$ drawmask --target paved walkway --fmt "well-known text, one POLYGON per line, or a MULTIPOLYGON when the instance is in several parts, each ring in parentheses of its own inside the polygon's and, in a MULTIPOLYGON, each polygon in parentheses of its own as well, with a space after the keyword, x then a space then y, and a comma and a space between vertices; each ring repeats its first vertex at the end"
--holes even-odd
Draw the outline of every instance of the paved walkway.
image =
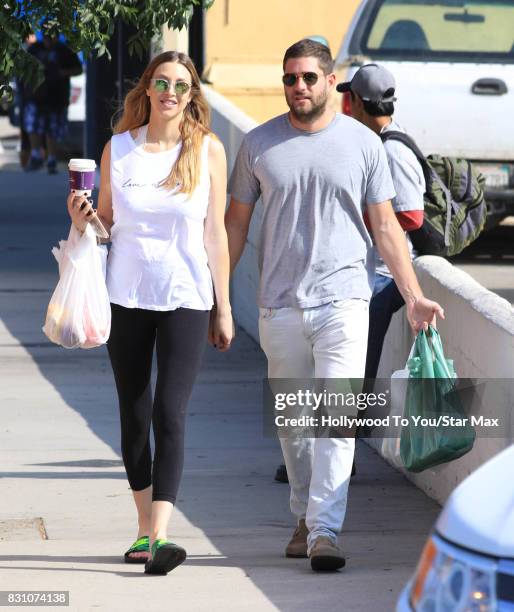
POLYGON ((272 481, 280 456, 277 441, 262 437, 260 393, 265 364, 260 348, 240 329, 232 351, 222 356, 209 348, 189 410, 184 477, 177 508, 172 518, 170 536, 189 550, 186 563, 166 577, 145 577, 140 566, 123 565, 121 555, 136 535, 134 507, 120 458, 118 417, 113 381, 105 349, 67 351, 50 344, 41 331, 46 307, 58 276, 50 248, 67 235, 69 224, 65 211, 67 175, 21 174, 14 166, 0 167, 0 402, 1 409, 0 432, 0 557, 1 589, 70 591, 70 610, 143 611, 170 609, 181 612, 292 611, 335 610, 370 612, 392 610, 399 591, 414 568, 422 545, 439 507, 387 465, 363 443, 358 444, 357 459, 358 473, 351 483, 348 515, 340 542, 347 554, 347 566, 342 572, 328 575, 313 574, 306 560, 287 560, 282 552, 295 524, 288 510, 288 487, 272 481))

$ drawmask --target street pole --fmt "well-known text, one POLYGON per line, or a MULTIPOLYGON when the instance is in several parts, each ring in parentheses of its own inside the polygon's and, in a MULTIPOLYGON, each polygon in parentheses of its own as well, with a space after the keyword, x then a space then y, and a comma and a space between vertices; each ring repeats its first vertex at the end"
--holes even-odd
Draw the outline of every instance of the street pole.
POLYGON ((148 49, 140 60, 136 55, 129 56, 127 42, 131 35, 136 32, 134 28, 117 20, 114 35, 107 45, 112 57, 110 62, 105 55, 100 58, 87 60, 86 106, 85 145, 85 156, 99 162, 105 143, 112 137, 111 123, 113 116, 120 108, 124 98, 132 83, 140 77, 148 62, 150 54, 148 49))
POLYGON ((205 66, 205 33, 204 10, 201 6, 195 5, 193 9, 193 14, 189 26, 189 45, 188 54, 192 60, 199 75, 202 76, 205 66))

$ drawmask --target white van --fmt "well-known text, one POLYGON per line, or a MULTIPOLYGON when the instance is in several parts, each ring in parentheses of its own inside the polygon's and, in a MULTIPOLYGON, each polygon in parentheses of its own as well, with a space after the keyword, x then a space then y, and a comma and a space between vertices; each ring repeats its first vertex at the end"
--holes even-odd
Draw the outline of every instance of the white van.
POLYGON ((69 132, 67 140, 68 146, 80 156, 84 156, 84 140, 86 96, 86 67, 83 63, 83 73, 77 76, 71 77, 70 82, 70 104, 68 108, 68 114, 69 132))
POLYGON ((514 450, 514 444, 488 461, 463 481, 454 491, 446 503, 424 548, 414 575, 402 592, 396 608, 396 612, 505 612, 514 610, 514 488, 513 484, 514 450))
MULTIPOLYGON (((393 73, 397 81, 395 118, 414 139, 426 155, 432 153, 465 158, 474 161, 486 178, 486 197, 490 210, 490 222, 498 221, 514 211, 514 0, 364 0, 360 4, 336 58, 336 71, 340 80, 349 80, 361 65, 372 62, 383 64, 393 73)), ((342 110, 349 115, 349 100, 343 97, 342 110)))

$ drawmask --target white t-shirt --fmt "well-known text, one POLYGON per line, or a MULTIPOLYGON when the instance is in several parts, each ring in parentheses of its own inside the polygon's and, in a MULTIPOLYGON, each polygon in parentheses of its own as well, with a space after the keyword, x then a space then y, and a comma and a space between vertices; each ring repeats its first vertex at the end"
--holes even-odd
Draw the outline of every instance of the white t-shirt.
MULTIPOLYGON (((409 148, 399 141, 391 139, 384 142, 388 162, 396 194, 392 201, 394 213, 419 210, 424 210, 423 198, 425 191, 425 181, 422 168, 414 153, 409 148)), ((392 277, 391 273, 375 246, 375 272, 385 276, 392 277)), ((381 132, 394 131, 406 132, 393 120, 390 124, 384 127, 381 132)), ((407 232, 406 236, 410 254, 412 259, 417 256, 407 232)))
POLYGON ((168 176, 181 150, 181 143, 172 149, 157 153, 145 152, 141 139, 142 127, 136 142, 128 130, 111 138, 111 182, 113 215, 112 240, 107 269, 107 286, 111 302, 126 307, 162 311, 173 310, 180 307, 207 311, 213 306, 213 288, 204 241, 204 225, 209 201, 210 181, 208 166, 208 137, 204 138, 201 153, 201 176, 199 184, 191 196, 158 186, 160 182, 168 176))

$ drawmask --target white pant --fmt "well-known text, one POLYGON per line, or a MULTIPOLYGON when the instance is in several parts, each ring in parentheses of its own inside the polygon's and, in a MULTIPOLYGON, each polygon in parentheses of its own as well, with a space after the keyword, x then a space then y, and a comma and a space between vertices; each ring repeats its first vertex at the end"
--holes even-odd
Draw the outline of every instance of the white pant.
MULTIPOLYGON (((268 378, 364 378, 369 318, 367 301, 358 299, 336 300, 318 307, 305 309, 287 308, 274 309, 260 308, 259 327, 261 345, 268 359, 268 378)), ((355 438, 280 438, 291 489, 290 505, 292 513, 299 519, 304 518, 309 529, 308 544, 309 550, 318 536, 326 536, 335 541, 342 527, 346 511, 348 488, 355 446, 355 438)))

